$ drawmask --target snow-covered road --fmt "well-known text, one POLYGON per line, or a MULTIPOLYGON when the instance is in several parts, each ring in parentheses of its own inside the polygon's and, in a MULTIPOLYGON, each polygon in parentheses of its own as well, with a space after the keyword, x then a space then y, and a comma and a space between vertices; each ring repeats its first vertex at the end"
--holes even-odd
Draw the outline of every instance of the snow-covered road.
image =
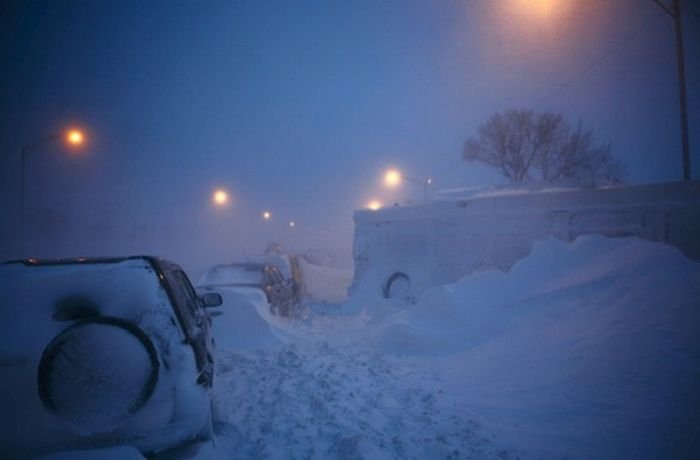
POLYGON ((234 458, 333 458, 348 459, 371 458, 502 458, 517 458, 486 434, 474 416, 462 412, 443 397, 440 380, 435 376, 403 359, 399 359, 373 350, 356 348, 340 350, 323 342, 314 344, 286 345, 274 353, 224 353, 217 386, 217 403, 221 418, 232 426, 220 430, 220 436, 233 436, 232 443, 236 445, 234 458))
POLYGON ((488 272, 467 276, 455 284, 428 290, 414 306, 399 306, 382 299, 363 297, 361 292, 340 305, 310 304, 302 316, 287 321, 259 311, 231 317, 240 330, 256 331, 239 348, 235 339, 220 353, 215 392, 218 415, 216 446, 206 445, 194 453, 163 458, 331 458, 348 459, 461 458, 486 459, 697 458, 700 448, 700 267, 673 248, 632 238, 622 239, 588 237, 569 244, 554 240, 538 243, 530 254, 508 273, 488 272), (261 337, 261 348, 250 341, 252 336, 261 337))

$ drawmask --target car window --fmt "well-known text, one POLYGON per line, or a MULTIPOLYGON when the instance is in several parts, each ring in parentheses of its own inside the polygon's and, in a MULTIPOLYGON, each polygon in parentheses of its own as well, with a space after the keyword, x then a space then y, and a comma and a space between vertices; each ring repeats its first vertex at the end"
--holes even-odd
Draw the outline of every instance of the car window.
POLYGON ((206 348, 208 339, 206 314, 203 310, 188 278, 181 269, 164 273, 176 301, 174 307, 185 331, 186 336, 194 352, 198 369, 201 373, 196 382, 210 386, 212 375, 211 371, 212 361, 211 355, 206 348))
POLYGON ((178 280, 187 300, 186 304, 190 311, 193 315, 197 314, 199 307, 197 296, 186 275, 183 271, 176 271, 175 276, 178 280))
POLYGON ((186 334, 190 337, 195 337, 199 333, 198 329, 199 315, 198 311, 199 307, 197 297, 188 280, 184 272, 178 270, 173 272, 166 272, 166 278, 167 278, 177 303, 173 307, 178 309, 179 315, 183 322, 183 326, 186 330, 186 334))

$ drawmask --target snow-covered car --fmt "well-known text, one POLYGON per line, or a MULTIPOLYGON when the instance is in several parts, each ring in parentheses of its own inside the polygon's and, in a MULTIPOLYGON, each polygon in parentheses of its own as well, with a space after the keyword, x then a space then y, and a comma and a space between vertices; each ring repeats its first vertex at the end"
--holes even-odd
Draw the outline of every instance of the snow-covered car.
POLYGON ((211 390, 214 374, 214 346, 210 331, 210 320, 205 308, 221 304, 221 296, 213 292, 198 298, 183 269, 175 264, 158 258, 139 256, 124 258, 76 259, 46 261, 28 260, 0 264, 0 410, 3 416, 0 431, 0 458, 26 457, 65 450, 128 444, 147 454, 167 449, 186 441, 211 436, 211 390))
POLYGON ((285 279, 277 267, 270 264, 252 263, 237 263, 217 265, 210 268, 201 279, 197 287, 202 289, 221 288, 243 290, 252 288, 262 290, 270 306, 271 313, 287 317, 291 312, 294 305, 299 300, 299 286, 293 279, 285 279))

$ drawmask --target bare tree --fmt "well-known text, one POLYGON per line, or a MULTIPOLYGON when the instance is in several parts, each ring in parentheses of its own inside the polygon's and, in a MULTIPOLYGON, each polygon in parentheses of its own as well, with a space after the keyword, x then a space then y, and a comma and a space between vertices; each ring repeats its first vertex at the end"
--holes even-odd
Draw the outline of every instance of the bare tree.
POLYGON ((572 130, 560 114, 546 113, 537 113, 527 110, 509 110, 502 114, 497 112, 478 128, 476 137, 471 137, 465 142, 464 159, 468 161, 479 161, 495 167, 513 183, 524 183, 537 177, 548 182, 572 180, 586 186, 593 186, 602 180, 613 181, 620 180, 625 174, 625 167, 615 159, 610 152, 610 145, 602 146, 596 144, 592 130, 585 129, 580 122, 576 129, 572 130))

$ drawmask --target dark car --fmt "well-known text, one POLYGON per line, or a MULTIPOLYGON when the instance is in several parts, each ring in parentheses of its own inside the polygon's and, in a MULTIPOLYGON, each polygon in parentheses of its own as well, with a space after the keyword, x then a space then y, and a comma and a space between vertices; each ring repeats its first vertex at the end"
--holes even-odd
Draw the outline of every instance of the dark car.
POLYGON ((0 432, 0 458, 23 457, 69 449, 131 444, 145 454, 161 451, 191 439, 208 437, 211 433, 211 390, 214 374, 214 350, 209 317, 204 307, 220 305, 221 297, 214 292, 198 298, 183 269, 171 262, 148 256, 131 257, 17 261, 0 264, 0 306, 3 320, 0 324, 0 405, 3 414, 0 432))
POLYGON ((198 287, 206 289, 215 288, 255 288, 264 291, 272 313, 287 316, 291 313, 294 305, 299 299, 299 287, 293 279, 285 279, 278 268, 274 265, 262 263, 234 263, 218 265, 210 268, 199 282, 198 287))

